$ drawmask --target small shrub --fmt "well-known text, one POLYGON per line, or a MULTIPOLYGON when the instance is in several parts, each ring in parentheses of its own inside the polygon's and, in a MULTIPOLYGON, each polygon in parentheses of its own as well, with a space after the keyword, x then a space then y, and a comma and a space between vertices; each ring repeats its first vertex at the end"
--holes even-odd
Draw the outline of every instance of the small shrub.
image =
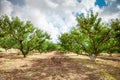
POLYGON ((1 49, 0 52, 3 52, 1 49))
POLYGON ((110 54, 106 53, 100 53, 100 56, 108 56, 110 54))

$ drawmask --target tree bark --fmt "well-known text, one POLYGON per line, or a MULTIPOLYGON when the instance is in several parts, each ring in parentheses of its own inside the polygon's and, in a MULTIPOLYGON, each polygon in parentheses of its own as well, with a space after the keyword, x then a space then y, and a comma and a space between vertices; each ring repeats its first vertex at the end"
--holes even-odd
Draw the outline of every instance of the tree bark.
POLYGON ((91 55, 89 55, 91 61, 95 62, 97 55, 93 54, 91 55))
POLYGON ((112 53, 110 52, 108 53, 110 57, 112 57, 112 53))
POLYGON ((26 54, 23 54, 24 58, 26 58, 26 54))
POLYGON ((28 46, 27 51, 24 51, 23 44, 22 46, 22 41, 21 40, 19 41, 20 45, 20 50, 22 53, 24 58, 26 58, 27 55, 29 51, 29 47, 28 46))
POLYGON ((27 52, 23 51, 22 53, 24 58, 26 58, 28 53, 29 53, 29 51, 25 51, 27 52))

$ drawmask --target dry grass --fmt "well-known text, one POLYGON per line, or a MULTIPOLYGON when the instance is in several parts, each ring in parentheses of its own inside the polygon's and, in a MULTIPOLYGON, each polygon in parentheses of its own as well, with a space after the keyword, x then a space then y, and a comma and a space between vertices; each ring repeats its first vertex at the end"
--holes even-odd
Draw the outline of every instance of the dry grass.
POLYGON ((108 57, 100 57, 94 62, 90 61, 88 56, 78 55, 72 53, 64 55, 59 54, 59 52, 57 52, 53 51, 55 52, 45 53, 41 53, 43 54, 37 53, 30 55, 26 58, 24 58, 20 55, 13 54, 9 54, 5 55, 0 58, 0 76, 2 80, 120 80, 120 60, 119 62, 120 56, 108 57))

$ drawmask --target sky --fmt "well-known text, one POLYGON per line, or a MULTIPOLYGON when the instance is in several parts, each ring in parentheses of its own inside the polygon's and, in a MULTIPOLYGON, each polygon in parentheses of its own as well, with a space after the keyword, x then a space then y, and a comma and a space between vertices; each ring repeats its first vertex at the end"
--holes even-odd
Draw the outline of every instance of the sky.
POLYGON ((108 22, 112 19, 115 18, 119 18, 120 16, 120 0, 0 0, 0 16, 6 14, 10 17, 14 17, 18 16, 21 20, 26 21, 31 21, 34 25, 34 26, 47 32, 50 34, 53 42, 57 42, 58 40, 57 36, 58 37, 61 33, 69 32, 71 28, 75 26, 77 24, 76 20, 76 16, 80 15, 80 14, 84 13, 84 15, 85 15, 89 14, 91 10, 95 13, 97 12, 99 13, 99 17, 101 17, 103 22, 108 22))

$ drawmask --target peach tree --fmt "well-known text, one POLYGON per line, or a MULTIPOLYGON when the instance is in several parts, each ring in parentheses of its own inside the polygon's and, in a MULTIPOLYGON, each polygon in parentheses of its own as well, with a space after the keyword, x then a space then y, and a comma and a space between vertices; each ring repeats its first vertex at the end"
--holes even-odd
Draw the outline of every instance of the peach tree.
MULTIPOLYGON (((34 27, 32 23, 29 21, 25 21, 27 22, 22 21, 17 17, 11 19, 7 16, 3 16, 1 20, 1 24, 0 27, 1 25, 1 30, 3 30, 7 35, 8 36, 12 38, 14 42, 15 41, 16 42, 16 46, 12 45, 14 46, 11 46, 11 47, 15 46, 14 47, 20 50, 24 57, 26 57, 26 56, 30 51, 34 50, 38 50, 42 44, 42 43, 48 39, 50 39, 50 35, 47 33, 39 29, 34 27)), ((7 43, 12 44, 12 40, 7 43)))

